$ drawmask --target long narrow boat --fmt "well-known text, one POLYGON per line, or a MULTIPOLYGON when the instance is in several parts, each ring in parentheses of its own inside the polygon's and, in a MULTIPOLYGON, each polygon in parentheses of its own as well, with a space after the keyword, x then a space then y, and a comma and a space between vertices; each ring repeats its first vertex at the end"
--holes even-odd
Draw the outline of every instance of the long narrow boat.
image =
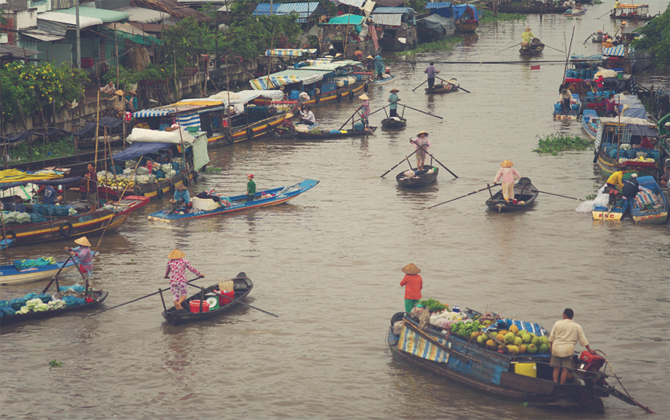
MULTIPOLYGON (((543 407, 604 413, 604 405, 601 397, 611 395, 631 405, 637 405, 636 401, 606 383, 608 375, 599 371, 605 363, 604 358, 586 351, 572 356, 577 368, 571 371, 573 376, 566 384, 558 384, 552 380, 553 368, 549 366, 550 355, 546 353, 512 353, 479 345, 471 340, 466 340, 429 323, 422 329, 416 320, 400 312, 393 316, 387 338, 387 345, 396 360, 468 386, 492 396, 507 400, 520 401, 543 407)), ((544 336, 544 331, 539 324, 519 322, 520 329, 540 327, 544 336)), ((476 313, 467 311, 469 317, 476 313)), ((517 326, 517 320, 512 323, 517 326)))
POLYGON ((182 304, 183 310, 178 310, 172 307, 161 313, 167 322, 174 325, 205 320, 220 316, 241 305, 240 301, 244 300, 249 294, 253 287, 252 281, 248 278, 244 272, 240 272, 236 277, 232 279, 233 283, 234 298, 231 300, 217 297, 220 306, 214 309, 210 309, 206 311, 200 312, 200 306, 196 305, 197 311, 190 311, 190 301, 200 301, 202 296, 206 297, 216 295, 215 291, 219 291, 219 286, 218 284, 207 287, 204 292, 199 292, 188 298, 182 304), (222 305, 220 305, 224 300, 228 302, 222 305))
POLYGON ((165 210, 150 214, 147 219, 168 223, 178 221, 196 219, 206 217, 222 215, 246 210, 272 206, 282 204, 296 197, 317 185, 320 181, 309 179, 290 186, 276 188, 259 192, 256 192, 254 201, 246 202, 246 195, 233 196, 225 198, 232 204, 225 205, 210 199, 213 209, 197 209, 195 203, 193 209, 187 213, 182 211, 165 210))
POLYGON ((96 308, 100 306, 108 296, 108 292, 104 291, 93 291, 94 300, 81 305, 67 307, 59 309, 52 309, 41 312, 29 312, 25 314, 18 314, 11 316, 7 316, 7 315, 0 317, 0 326, 3 326, 20 322, 37 320, 59 316, 66 313, 75 312, 96 308))
POLYGON ((637 195, 631 209, 631 214, 633 219, 636 224, 647 225, 655 225, 667 223, 668 218, 668 201, 665 194, 653 177, 649 176, 638 177, 639 186, 649 191, 640 190, 637 195))
POLYGON ((490 210, 501 212, 505 212, 523 210, 530 208, 534 204, 539 192, 529 178, 524 177, 520 179, 518 183, 514 185, 514 193, 516 202, 512 201, 508 202, 504 200, 502 190, 495 193, 493 196, 486 200, 486 204, 490 210))
POLYGON ((0 240, 6 238, 15 240, 13 246, 29 245, 39 243, 67 239, 73 236, 92 235, 98 234, 105 230, 111 232, 119 228, 131 212, 147 205, 149 201, 149 197, 135 196, 127 196, 120 201, 118 206, 103 207, 97 210, 70 216, 56 217, 46 221, 36 223, 9 225, 5 225, 4 231, 0 232, 0 240))
POLYGON ((396 175, 396 180, 399 186, 403 188, 411 188, 409 189, 421 188, 432 184, 436 182, 439 171, 439 167, 430 166, 420 171, 414 168, 401 172, 396 175))
POLYGON ((578 17, 586 14, 587 9, 579 9, 571 8, 573 9, 568 9, 564 14, 565 17, 578 17))
POLYGON ((332 130, 338 132, 329 132, 325 131, 320 133, 301 132, 297 132, 294 134, 297 139, 310 140, 321 140, 336 139, 358 137, 363 137, 373 135, 377 128, 378 127, 369 127, 364 130, 332 130))
POLYGON ((425 93, 428 94, 444 94, 456 92, 459 90, 457 86, 453 84, 450 83, 446 85, 443 85, 431 88, 425 88, 425 93))
POLYGON ((406 124, 407 120, 403 118, 397 117, 391 117, 389 118, 383 119, 381 122, 382 127, 386 129, 400 129, 406 127, 406 124))
POLYGON ((586 133, 590 140, 595 140, 598 130, 598 123, 600 118, 595 110, 589 109, 584 109, 582 117, 581 122, 583 130, 586 133))
POLYGON ((106 200, 117 200, 120 195, 124 194, 126 197, 130 195, 137 196, 142 196, 151 199, 155 198, 162 199, 165 194, 173 193, 177 188, 183 184, 189 187, 192 183, 197 183, 198 174, 191 169, 186 176, 187 171, 183 170, 173 177, 161 180, 154 183, 137 185, 131 188, 104 186, 98 186, 98 198, 106 200))
POLYGON ((567 113, 562 109, 562 105, 559 103, 555 104, 554 109, 553 115, 555 120, 577 120, 581 114, 583 105, 581 100, 578 94, 574 93, 573 92, 572 96, 575 103, 571 104, 570 110, 567 113))
POLYGON ((66 263, 67 260, 62 260, 52 264, 36 267, 34 267, 18 270, 15 265, 4 265, 0 266, 0 285, 4 286, 7 285, 20 284, 38 281, 51 278, 60 270, 61 275, 72 271, 75 267, 74 262, 70 260, 66 263))
POLYGON ((396 79, 397 76, 393 75, 392 77, 379 79, 371 78, 367 83, 371 86, 378 86, 386 84, 396 79))

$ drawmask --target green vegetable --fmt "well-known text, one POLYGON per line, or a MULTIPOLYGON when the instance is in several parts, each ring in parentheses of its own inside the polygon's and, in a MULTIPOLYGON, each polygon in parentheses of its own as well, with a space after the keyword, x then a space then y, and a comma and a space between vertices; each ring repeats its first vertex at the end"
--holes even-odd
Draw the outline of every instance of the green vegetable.
POLYGON ((423 307, 427 309, 431 312, 440 312, 444 310, 444 309, 448 309, 448 305, 445 305, 438 301, 433 299, 426 299, 428 300, 423 300, 419 302, 423 307))

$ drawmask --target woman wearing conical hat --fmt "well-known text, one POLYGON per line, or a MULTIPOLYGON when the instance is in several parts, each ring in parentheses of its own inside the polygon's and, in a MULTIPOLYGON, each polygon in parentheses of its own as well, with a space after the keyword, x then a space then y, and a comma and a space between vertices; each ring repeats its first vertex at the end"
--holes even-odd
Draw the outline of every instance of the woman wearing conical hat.
POLYGON ((358 110, 360 110, 361 122, 365 127, 366 128, 370 127, 369 126, 369 122, 368 118, 370 113, 370 108, 369 97, 365 94, 363 94, 358 97, 363 101, 362 103, 358 110))
POLYGON ((421 293, 422 287, 422 278, 418 275, 421 271, 415 264, 411 263, 402 268, 402 271, 406 274, 400 284, 401 286, 405 286, 405 310, 407 314, 409 314, 418 300, 422 297, 421 293))
POLYGON ((64 248, 75 260, 79 268, 79 271, 90 278, 93 273, 92 258, 93 256, 90 248, 91 244, 85 236, 73 241, 80 246, 74 248, 66 247, 64 248))
POLYGON ((166 256, 170 259, 167 264, 167 269, 165 274, 165 278, 170 277, 170 285, 174 298, 174 305, 176 309, 180 310, 184 309, 181 305, 187 296, 187 281, 185 275, 186 268, 198 276, 203 278, 206 277, 197 270, 184 258, 185 254, 177 249, 175 249, 166 256))
POLYGON ((431 145, 431 141, 427 138, 429 133, 425 131, 421 131, 414 140, 410 139, 410 143, 415 144, 415 149, 417 160, 417 170, 419 171, 423 170, 424 165, 426 158, 428 149, 431 145))
POLYGON ((501 163, 501 167, 496 175, 494 180, 494 184, 502 180, 502 191, 504 199, 508 202, 512 199, 514 199, 514 181, 520 179, 521 175, 513 168, 513 163, 506 159, 501 163))

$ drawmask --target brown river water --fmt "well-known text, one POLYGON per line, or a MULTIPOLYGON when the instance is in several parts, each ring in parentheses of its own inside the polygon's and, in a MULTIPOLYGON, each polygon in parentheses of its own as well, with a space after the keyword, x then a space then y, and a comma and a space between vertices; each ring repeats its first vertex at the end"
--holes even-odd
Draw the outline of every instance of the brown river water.
MULTIPOLYGON (((403 309, 402 267, 412 261, 422 269, 424 298, 541 323, 549 330, 565 307, 572 307, 592 346, 604 350, 630 394, 665 418, 670 417, 667 388, 670 375, 668 262, 670 249, 669 228, 592 222, 590 214, 576 213, 577 201, 541 194, 534 208, 524 213, 500 214, 486 211, 487 191, 428 210, 428 206, 475 191, 491 182, 502 160, 508 159, 541 190, 584 199, 605 181, 594 174, 591 150, 544 157, 530 151, 537 146, 537 138, 558 131, 579 136, 580 124, 552 121, 551 113, 565 64, 544 64, 533 72, 528 65, 486 65, 444 64, 453 61, 518 61, 517 48, 500 51, 518 41, 526 25, 548 45, 560 49, 576 25, 573 51, 594 55, 599 47, 581 43, 593 31, 613 28, 607 16, 597 20, 611 6, 595 5, 580 19, 566 19, 561 15, 528 17, 527 21, 486 24, 452 51, 416 55, 416 68, 408 61, 390 63, 397 82, 370 90, 372 110, 384 105, 392 87, 400 89, 401 103, 445 117, 443 121, 408 110, 408 128, 394 132, 379 130, 372 138, 321 142, 271 139, 211 150, 212 166, 222 167, 222 174, 210 174, 191 193, 210 187, 230 195, 244 193, 247 173, 254 172, 259 191, 313 177, 321 181, 317 187, 283 206, 175 225, 152 224, 146 216, 168 204, 155 202, 131 216, 118 232, 105 235, 95 267, 95 286, 110 291, 107 307, 148 294, 168 284, 163 278, 167 252, 178 246, 207 278, 197 283, 205 286, 244 271, 256 285, 247 302, 280 316, 275 318, 249 308, 238 308, 222 319, 176 327, 164 323, 158 295, 88 319, 73 315, 3 328, 0 337, 0 412, 3 418, 125 418, 142 419, 175 418, 481 419, 644 418, 645 412, 613 398, 606 399, 604 416, 549 411, 497 399, 392 360, 385 341, 391 315, 403 309), (418 191, 400 190, 394 178, 406 162, 383 179, 379 177, 413 150, 407 140, 421 130, 430 132, 433 154, 460 178, 441 169, 437 185, 418 191), (415 87, 424 80, 424 61, 434 59, 444 78, 456 77, 469 92, 429 97, 415 87), (53 359, 64 363, 59 369, 48 366, 53 359)), ((344 103, 314 110, 323 128, 336 128, 352 114, 356 104, 344 103)), ((54 255, 63 258, 65 242, 10 249, 9 259, 54 255)), ((0 298, 12 298, 39 289, 39 284, 1 288, 0 298)), ((546 48, 542 60, 564 60, 564 54, 546 48)), ((651 0, 653 13, 665 8, 666 1, 651 0)), ((379 125, 383 112, 371 116, 371 125, 379 125)))

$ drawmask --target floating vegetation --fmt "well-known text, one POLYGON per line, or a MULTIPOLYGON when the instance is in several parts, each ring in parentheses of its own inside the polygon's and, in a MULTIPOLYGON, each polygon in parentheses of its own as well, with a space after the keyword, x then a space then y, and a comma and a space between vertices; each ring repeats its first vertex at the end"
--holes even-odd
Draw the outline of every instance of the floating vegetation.
POLYGON ((427 52, 438 51, 447 51, 453 49, 453 46, 463 41, 463 38, 457 37, 451 37, 444 40, 436 41, 428 43, 423 43, 418 45, 415 49, 411 50, 404 51, 396 53, 397 55, 402 56, 414 55, 414 54, 427 52))
POLYGON ((591 149, 594 145, 594 141, 577 136, 571 136, 559 133, 553 133, 544 138, 537 136, 538 140, 538 148, 531 150, 534 152, 556 156, 561 152, 568 151, 581 151, 591 149))
POLYGON ((479 19, 480 24, 490 23, 494 22, 503 21, 507 21, 526 20, 528 15, 517 13, 498 13, 496 17, 492 11, 488 10, 484 10, 483 15, 481 19, 479 19))
POLYGON ((62 367, 63 363, 58 361, 54 359, 55 360, 51 360, 49 363, 51 367, 62 367))
POLYGON ((222 172, 222 168, 216 167, 211 167, 211 166, 206 168, 206 173, 220 173, 222 172))
POLYGON ((597 194, 590 194, 585 197, 585 201, 587 201, 594 200, 597 196, 597 194))

